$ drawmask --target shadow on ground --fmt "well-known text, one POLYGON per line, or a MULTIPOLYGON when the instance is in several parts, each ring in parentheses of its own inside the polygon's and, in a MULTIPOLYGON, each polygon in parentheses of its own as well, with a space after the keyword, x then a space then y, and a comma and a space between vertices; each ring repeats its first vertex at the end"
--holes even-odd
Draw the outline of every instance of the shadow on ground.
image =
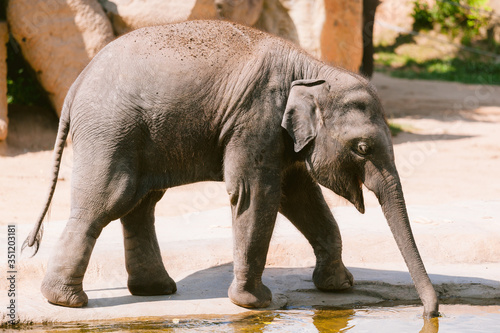
MULTIPOLYGON (((392 301, 402 304, 413 304, 420 301, 408 272, 385 270, 379 270, 353 267, 349 268, 355 279, 355 286, 348 291, 336 292, 322 292, 316 289, 312 281, 312 275, 313 267, 301 268, 285 268, 267 267, 263 277, 263 282, 273 291, 273 295, 284 295, 287 299, 286 307, 330 306, 367 305, 379 304, 383 302, 392 301)), ((126 295, 95 298, 89 300, 89 308, 102 308, 135 303, 171 301, 200 300, 227 298, 227 291, 233 277, 232 262, 198 271, 184 278, 177 282, 178 291, 172 295, 158 296, 140 296, 126 295)), ((470 277, 459 277, 434 274, 429 275, 442 302, 457 304, 461 303, 466 304, 500 305, 500 285, 499 281, 470 277)), ((116 288, 88 290, 88 292, 122 290, 127 288, 116 288)))
POLYGON ((9 133, 6 142, 0 142, 0 156, 15 156, 31 152, 45 151, 53 149, 57 133, 58 123, 58 118, 53 110, 46 108, 34 106, 12 105, 9 105, 9 133))

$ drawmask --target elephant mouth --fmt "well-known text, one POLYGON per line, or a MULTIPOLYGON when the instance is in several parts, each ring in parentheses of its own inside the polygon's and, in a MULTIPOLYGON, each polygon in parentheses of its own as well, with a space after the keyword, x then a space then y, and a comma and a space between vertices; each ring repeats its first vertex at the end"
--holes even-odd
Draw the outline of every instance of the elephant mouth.
POLYGON ((361 214, 365 214, 365 209, 363 193, 363 183, 359 177, 358 180, 358 185, 355 192, 354 198, 351 202, 361 214))
POLYGON ((356 177, 352 182, 350 182, 346 189, 342 194, 338 193, 339 194, 353 204, 356 209, 362 214, 365 214, 365 209, 363 193, 363 183, 360 177, 356 177))

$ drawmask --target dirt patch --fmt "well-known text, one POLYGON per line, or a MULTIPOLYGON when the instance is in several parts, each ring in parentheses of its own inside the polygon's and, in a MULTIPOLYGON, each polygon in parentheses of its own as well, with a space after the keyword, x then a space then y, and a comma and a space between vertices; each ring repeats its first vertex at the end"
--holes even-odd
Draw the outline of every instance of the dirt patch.
MULTIPOLYGON (((396 158, 407 202, 413 205, 426 205, 475 200, 500 200, 500 182, 497 177, 500 166, 500 86, 471 85, 443 82, 397 79, 376 73, 373 81, 378 90, 388 116, 394 122, 403 126, 406 131, 394 138, 396 158)), ((53 146, 57 129, 57 118, 52 111, 43 108, 11 106, 9 110, 10 132, 7 142, 0 143, 0 224, 15 223, 33 223, 42 207, 48 186, 53 146)), ((196 212, 228 205, 224 183, 206 182, 170 189, 157 207, 157 216, 169 216, 196 212)), ((64 152, 61 173, 51 210, 51 220, 66 220, 69 212, 72 151, 70 145, 64 152)), ((324 192, 330 205, 347 205, 346 201, 329 191, 324 192)), ((367 192, 367 205, 377 205, 376 199, 367 192)))

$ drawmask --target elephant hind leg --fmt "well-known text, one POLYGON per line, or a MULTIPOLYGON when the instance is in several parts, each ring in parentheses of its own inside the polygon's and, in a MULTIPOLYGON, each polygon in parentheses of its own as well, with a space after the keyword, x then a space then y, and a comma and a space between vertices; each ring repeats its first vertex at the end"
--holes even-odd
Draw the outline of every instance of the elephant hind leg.
POLYGON ((82 307, 88 304, 88 298, 86 294, 83 290, 83 280, 94 245, 104 226, 111 222, 104 219, 91 219, 84 215, 71 215, 55 249, 49 261, 46 273, 42 282, 41 290, 43 295, 50 303, 63 306, 72 307, 82 307))
POLYGON ((125 250, 126 268, 129 275, 128 280, 128 288, 131 294, 144 296, 155 295, 167 295, 176 292, 176 284, 168 274, 163 264, 154 226, 154 210, 156 203, 160 200, 165 191, 152 191, 131 211, 126 215, 121 218, 123 229, 125 250))
POLYGON ((95 244, 104 227, 112 220, 124 215, 136 205, 140 197, 137 193, 137 182, 130 174, 114 172, 111 167, 106 168, 104 163, 96 164, 91 168, 75 163, 73 176, 71 214, 65 228, 49 261, 46 273, 41 286, 42 293, 50 303, 71 307, 81 307, 87 304, 88 298, 83 289, 83 279, 95 244))

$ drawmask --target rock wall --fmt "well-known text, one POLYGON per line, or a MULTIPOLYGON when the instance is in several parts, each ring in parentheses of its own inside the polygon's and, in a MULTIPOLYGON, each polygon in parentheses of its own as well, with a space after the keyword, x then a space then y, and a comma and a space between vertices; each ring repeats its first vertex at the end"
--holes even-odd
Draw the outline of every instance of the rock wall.
POLYGON ((228 19, 245 25, 252 26, 256 23, 260 16, 263 10, 264 0, 215 0, 215 4, 216 10, 218 15, 222 18, 228 19))
POLYGON ((190 19, 213 19, 217 18, 216 8, 213 0, 99 0, 99 1, 110 20, 116 35, 118 36, 133 30, 147 26, 158 25, 187 20, 190 19))
POLYGON ((20 46, 24 57, 36 72, 38 80, 46 91, 58 114, 60 113, 66 93, 73 82, 81 71, 101 48, 114 39, 113 28, 97 0, 9 0, 7 10, 7 15, 10 31, 20 46))

